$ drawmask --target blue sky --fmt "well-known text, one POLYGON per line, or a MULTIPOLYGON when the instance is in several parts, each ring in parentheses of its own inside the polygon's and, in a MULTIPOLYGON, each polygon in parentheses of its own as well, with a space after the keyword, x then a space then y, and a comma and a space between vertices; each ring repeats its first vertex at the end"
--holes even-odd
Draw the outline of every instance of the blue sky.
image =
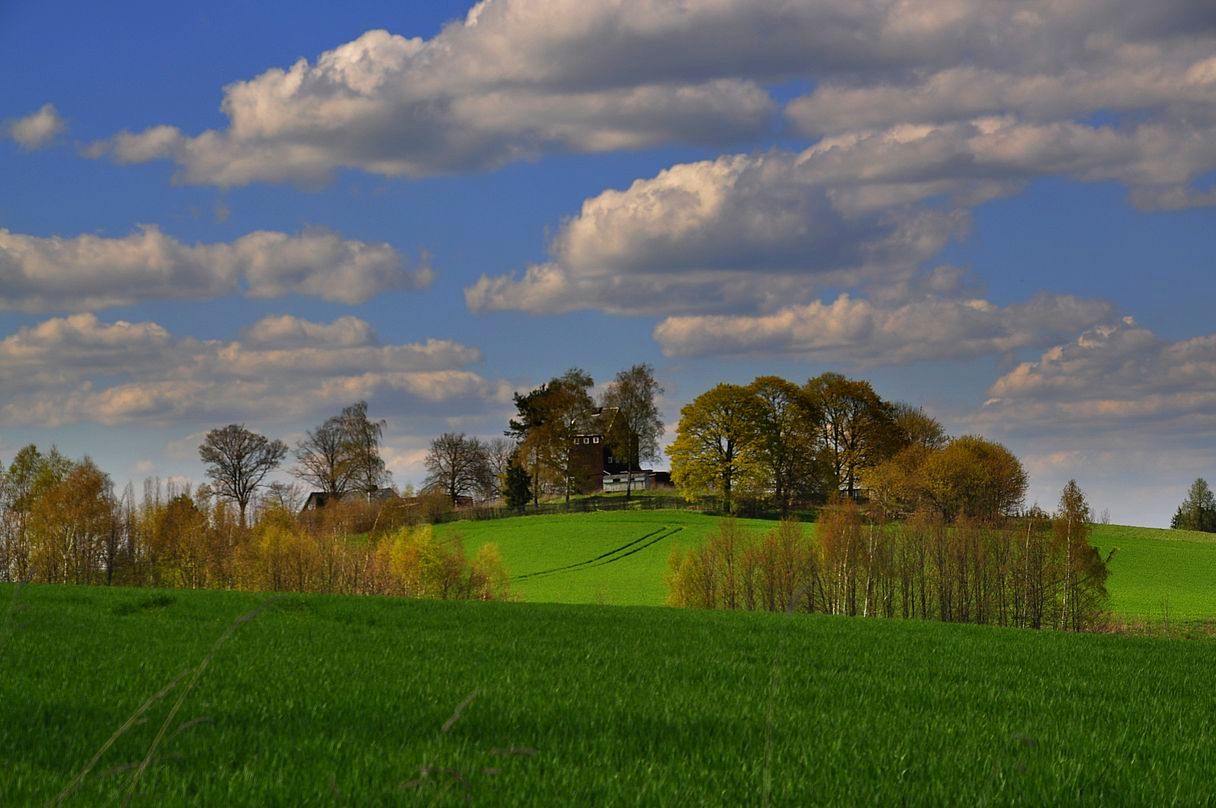
POLYGON ((981 431, 1017 450, 1032 473, 1031 498, 1050 505, 1071 476, 1118 522, 1164 525, 1194 476, 1216 477, 1215 220, 1216 12, 1203 0, 1137 4, 1027 2, 995 14, 985 2, 725 1, 685 4, 494 0, 471 12, 468 3, 251 3, 3 4, 0 12, 0 239, 0 462, 29 441, 95 457, 120 483, 151 474, 199 479, 198 435, 235 420, 290 440, 358 396, 389 422, 388 455, 398 482, 420 482, 426 442, 445 429, 497 435, 509 413, 509 395, 578 364, 602 381, 638 360, 653 363, 667 389, 664 408, 673 427, 680 406, 714 383, 774 372, 799 381, 831 368, 872 379, 884 395, 926 406, 956 434, 981 431))

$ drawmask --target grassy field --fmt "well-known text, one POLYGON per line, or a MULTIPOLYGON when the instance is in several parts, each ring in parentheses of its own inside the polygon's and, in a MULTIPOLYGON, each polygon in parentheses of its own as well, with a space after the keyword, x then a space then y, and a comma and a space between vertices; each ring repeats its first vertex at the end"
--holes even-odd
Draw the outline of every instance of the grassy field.
MULTIPOLYGON (((513 589, 520 598, 529 602, 598 603, 621 605, 662 605, 666 597, 665 577, 672 548, 697 545, 716 526, 717 518, 697 513, 673 510, 534 516, 475 522, 459 522, 441 526, 441 535, 460 532, 470 552, 487 541, 498 544, 508 569, 515 578, 513 589)), ((1103 525, 1095 526, 1091 539, 1105 554, 1114 549, 1109 584, 1112 612, 1121 619, 1150 621, 1216 619, 1216 534, 1103 525)), ((747 529, 768 530, 775 525, 772 521, 742 520, 747 529)))
POLYGON ((1103 635, 1072 635, 904 621, 538 604, 443 603, 328 596, 286 596, 242 624, 233 623, 266 599, 243 593, 2 586, 0 607, 0 805, 48 804, 96 758, 64 805, 113 804, 127 792, 142 760, 150 761, 135 787, 133 804, 466 804, 675 804, 698 805, 871 803, 1192 804, 1210 799, 1216 766, 1210 747, 1216 713, 1216 643, 1103 635), (140 705, 175 680, 178 684, 139 715, 140 705), (107 748, 105 743, 134 715, 137 720, 107 748))
MULTIPOLYGON (((503 519, 449 523, 438 528, 442 537, 459 532, 470 555, 482 544, 490 542, 499 545, 505 565, 513 577, 512 590, 522 599, 530 602, 585 603, 620 605, 661 605, 665 602, 668 559, 673 549, 699 545, 718 524, 718 518, 688 511, 663 510, 628 512, 619 511, 549 516, 528 516, 503 519)), ((741 526, 751 530, 770 530, 774 525, 773 521, 741 520, 741 526)))
POLYGON ((1127 619, 1157 621, 1216 619, 1216 534, 1123 526, 1095 525, 1090 539, 1105 554, 1114 549, 1115 553, 1109 565, 1111 575, 1108 586, 1113 614, 1127 619))

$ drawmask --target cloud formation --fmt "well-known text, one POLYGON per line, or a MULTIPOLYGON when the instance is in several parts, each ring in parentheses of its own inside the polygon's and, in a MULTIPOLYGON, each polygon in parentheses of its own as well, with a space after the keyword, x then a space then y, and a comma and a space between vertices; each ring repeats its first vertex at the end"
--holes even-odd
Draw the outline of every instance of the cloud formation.
POLYGON ((928 295, 893 306, 843 295, 828 304, 817 301, 762 315, 702 315, 667 317, 654 329, 654 337, 667 356, 782 354, 804 359, 828 357, 869 365, 901 364, 924 360, 968 359, 987 354, 1007 354, 1028 347, 1042 346, 1092 324, 1109 321, 1114 313, 1109 304, 1066 296, 1041 295, 1024 303, 999 306, 981 298, 928 295))
POLYGON ((1202 193, 1187 191, 1187 183, 1216 164, 1216 138, 1191 137, 1150 123, 1127 129, 1077 123, 1030 124, 1010 117, 991 117, 941 125, 915 124, 827 137, 799 153, 775 151, 677 165, 620 191, 608 190, 584 202, 580 213, 565 222, 549 244, 550 259, 519 274, 484 276, 466 290, 466 304, 474 311, 517 309, 538 313, 593 308, 614 313, 669 314, 748 309, 771 310, 794 303, 811 303, 823 288, 883 287, 905 282, 967 226, 971 206, 1014 191, 1039 176, 1063 176, 1085 181, 1115 180, 1126 184, 1142 204, 1171 206, 1201 202, 1202 193))
POLYGON ((866 189, 835 183, 819 166, 830 158, 817 158, 813 149, 800 154, 773 152, 753 156, 739 155, 674 166, 649 179, 637 180, 625 191, 608 190, 584 202, 580 214, 566 221, 550 244, 550 261, 528 267, 523 275, 484 276, 465 291, 466 303, 473 311, 516 309, 542 313, 594 308, 618 314, 651 314, 776 305, 791 298, 806 300, 824 286, 846 286, 908 274, 939 251, 966 223, 966 217, 955 211, 917 208, 907 202, 935 192, 933 188, 880 188, 867 197, 866 189))
POLYGON ((5 122, 2 131, 25 150, 35 150, 49 146, 59 134, 66 130, 66 123, 53 104, 47 103, 35 112, 23 117, 5 122))
POLYGON ((27 311, 88 310, 159 299, 216 297, 238 293, 258 299, 300 294, 343 303, 361 303, 383 291, 416 289, 428 286, 434 276, 424 256, 413 268, 407 268, 405 258, 389 244, 350 240, 328 230, 314 229, 295 234, 259 230, 228 243, 184 244, 153 226, 146 226, 129 235, 112 239, 87 234, 68 238, 22 235, 0 228, 0 309, 27 311))
POLYGON ((1073 341, 1050 348, 1036 361, 1022 363, 995 382, 979 419, 1005 431, 1069 436, 1072 441, 1141 435, 1156 441, 1170 440, 1189 445, 1216 445, 1216 333, 1173 342, 1164 340, 1129 317, 1116 324, 1091 328, 1073 341))
POLYGON ((51 426, 82 421, 111 425, 132 422, 162 423, 254 417, 286 419, 304 417, 360 399, 374 399, 383 413, 443 416, 479 413, 510 400, 510 390, 502 383, 489 381, 468 368, 482 358, 476 349, 443 339, 404 344, 381 344, 368 323, 350 316, 327 323, 315 323, 288 315, 268 317, 252 325, 240 341, 177 339, 157 323, 102 322, 94 314, 77 314, 24 328, 0 341, 0 418, 9 423, 51 426))
POLYGON ((485 0, 431 39, 409 38, 376 29, 308 60, 227 85, 221 106, 228 127, 191 135, 167 123, 95 143, 90 151, 123 162, 172 159, 184 182, 227 186, 259 181, 320 182, 344 166, 395 177, 482 170, 556 151, 594 152, 679 143, 718 144, 749 139, 768 128, 776 103, 766 87, 792 78, 814 82, 814 92, 788 105, 788 121, 813 137, 911 123, 950 123, 989 115, 1012 115, 1037 124, 1081 120, 1096 112, 1132 113, 1202 133, 1212 126, 1216 12, 1207 0, 1075 0, 992 4, 983 0, 722 0, 682 4, 604 0, 485 0))

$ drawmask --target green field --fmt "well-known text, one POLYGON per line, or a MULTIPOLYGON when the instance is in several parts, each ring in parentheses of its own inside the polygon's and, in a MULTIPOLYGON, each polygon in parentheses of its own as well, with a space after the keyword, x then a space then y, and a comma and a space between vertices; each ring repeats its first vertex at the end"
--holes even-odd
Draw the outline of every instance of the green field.
POLYGON ((1216 619, 1216 534, 1148 528, 1101 525, 1095 526, 1090 540, 1105 554, 1114 549, 1115 553, 1109 564, 1111 575, 1108 584, 1113 614, 1126 619, 1146 621, 1216 619))
POLYGON ((511 805, 655 804, 722 805, 772 804, 1077 804, 1194 804, 1210 799, 1216 766, 1210 747, 1216 713, 1216 643, 1108 635, 1075 635, 905 621, 563 605, 426 602, 331 596, 287 596, 243 624, 208 658, 218 636, 266 598, 245 593, 2 586, 0 598, 0 805, 45 804, 57 795, 152 694, 209 658, 191 691, 183 678, 105 751, 64 805, 117 804, 162 726, 166 729, 135 792, 134 804, 368 805, 401 803, 511 805))
MULTIPOLYGON (((529 602, 584 603, 619 605, 663 605, 667 592, 665 581, 671 550, 699 545, 717 526, 719 518, 689 511, 662 510, 629 512, 605 512, 548 516, 533 516, 449 523, 439 528, 441 538, 459 532, 470 555, 485 542, 498 544, 507 569, 513 577, 512 590, 518 597, 529 602)), ((744 528, 760 531, 774 527, 773 521, 740 520, 744 528)))
MULTIPOLYGON (((668 592, 664 581, 672 548, 697 545, 717 525, 717 518, 693 512, 669 510, 537 516, 451 523, 440 528, 442 536, 460 532, 470 553, 486 541, 498 544, 508 571, 514 576, 513 591, 528 602, 597 603, 620 605, 662 605, 668 592)), ((1216 619, 1216 534, 1104 525, 1097 525, 1090 539, 1105 553, 1115 548, 1108 585, 1113 615, 1122 619, 1146 621, 1216 619)), ((772 521, 740 520, 747 529, 768 530, 775 525, 772 521)))

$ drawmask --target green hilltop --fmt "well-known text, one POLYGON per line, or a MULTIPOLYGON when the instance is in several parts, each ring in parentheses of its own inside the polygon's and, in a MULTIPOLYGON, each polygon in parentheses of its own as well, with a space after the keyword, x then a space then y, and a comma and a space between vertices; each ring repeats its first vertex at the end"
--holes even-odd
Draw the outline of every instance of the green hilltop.
MULTIPOLYGON (((520 517, 451 523, 437 527, 441 538, 459 534, 470 552, 486 543, 496 543, 512 577, 512 590, 522 601, 627 605, 663 605, 667 594, 665 578, 672 549, 693 547, 718 526, 717 517, 686 510, 637 510, 520 517)), ((1106 555, 1112 552, 1108 585, 1112 615, 1120 621, 1144 621, 1216 619, 1216 534, 1094 524, 1090 540, 1106 555)), ((748 530, 765 531, 773 528, 774 521, 740 519, 740 524, 748 530)))

